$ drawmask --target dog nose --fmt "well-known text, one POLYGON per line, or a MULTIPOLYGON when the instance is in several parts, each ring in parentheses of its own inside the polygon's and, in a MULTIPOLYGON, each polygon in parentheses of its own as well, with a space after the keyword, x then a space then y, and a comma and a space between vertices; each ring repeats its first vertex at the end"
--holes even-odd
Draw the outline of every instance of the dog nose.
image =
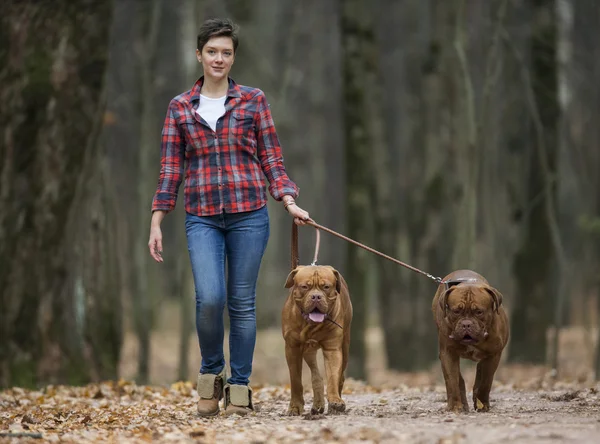
POLYGON ((473 322, 470 320, 465 320, 461 322, 463 329, 470 330, 473 326, 473 322))
POLYGON ((321 300, 321 295, 319 294, 314 294, 312 295, 311 296, 312 300, 315 301, 321 300))

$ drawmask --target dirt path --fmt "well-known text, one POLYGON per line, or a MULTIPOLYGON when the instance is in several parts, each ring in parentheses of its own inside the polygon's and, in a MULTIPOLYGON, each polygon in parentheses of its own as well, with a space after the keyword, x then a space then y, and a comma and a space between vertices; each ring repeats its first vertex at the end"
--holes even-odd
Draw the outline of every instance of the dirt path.
MULTIPOLYGON (((152 370, 154 386, 145 387, 126 381, 81 387, 47 387, 41 391, 28 391, 17 388, 0 392, 0 433, 38 433, 43 439, 0 437, 0 444, 56 442, 67 443, 144 443, 148 442, 185 443, 415 443, 511 443, 600 443, 600 383, 595 382, 591 370, 592 343, 584 341, 596 335, 580 329, 563 335, 561 345, 561 380, 555 380, 545 367, 501 364, 492 391, 492 411, 488 413, 452 414, 445 412, 445 391, 439 363, 432 363, 431 370, 412 373, 397 373, 386 370, 381 332, 372 328, 367 336, 369 385, 348 379, 344 389, 348 412, 341 416, 321 416, 316 418, 283 416, 290 398, 288 369, 285 363, 281 333, 278 329, 259 331, 252 381, 257 412, 249 418, 217 418, 210 420, 199 419, 194 412, 197 395, 190 382, 170 384, 176 373, 177 357, 172 351, 177 349, 177 328, 154 335, 152 370)), ((129 337, 125 345, 121 373, 126 378, 133 378, 137 356, 134 343, 129 337)), ((194 379, 199 359, 196 343, 190 345, 190 379, 194 379)), ((466 361, 462 372, 468 387, 472 387, 475 366, 466 361)), ((309 412, 312 395, 307 391, 305 411, 309 412)), ((305 367, 304 376, 305 387, 310 388, 309 373, 305 367)))
POLYGON ((600 443, 600 401, 596 390, 544 392, 531 392, 503 391, 494 396, 493 412, 485 414, 452 414, 444 411, 444 393, 440 390, 423 392, 419 390, 406 388, 375 393, 360 393, 345 395, 349 411, 343 416, 311 418, 290 418, 280 415, 287 405, 287 393, 278 400, 272 398, 267 390, 263 395, 271 399, 261 403, 261 410, 255 417, 248 420, 223 419, 201 424, 209 430, 213 428, 218 442, 315 442, 434 443, 530 443, 561 442, 600 443))
MULTIPOLYGON (((41 393, 12 389, 0 393, 0 433, 40 433, 43 439, 0 438, 0 442, 70 442, 77 443, 100 442, 137 443, 147 442, 252 443, 278 443, 325 442, 348 443, 358 442, 385 443, 596 443, 600 442, 600 395, 596 386, 581 389, 519 390, 509 387, 498 387, 494 393, 491 413, 450 414, 444 411, 444 392, 441 386, 427 388, 400 386, 394 389, 378 390, 350 380, 345 395, 348 411, 342 416, 288 417, 283 415, 289 400, 289 389, 281 386, 268 386, 255 389, 256 414, 248 418, 228 418, 200 419, 194 414, 197 396, 190 383, 177 383, 169 388, 137 386, 123 381, 119 384, 91 385, 83 388, 63 387, 49 387, 41 393)), ((310 410, 311 395, 306 393, 306 411, 310 410)))

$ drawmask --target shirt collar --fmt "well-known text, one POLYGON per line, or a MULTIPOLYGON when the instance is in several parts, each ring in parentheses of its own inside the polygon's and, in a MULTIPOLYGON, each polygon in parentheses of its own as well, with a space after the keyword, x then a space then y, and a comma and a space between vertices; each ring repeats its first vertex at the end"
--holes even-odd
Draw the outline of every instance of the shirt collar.
MULTIPOLYGON (((229 77, 228 79, 229 87, 227 93, 227 97, 240 98, 242 95, 241 89, 234 80, 229 77)), ((201 76, 196 82, 193 87, 191 91, 191 97, 190 102, 199 101, 201 88, 203 84, 204 80, 204 76, 201 76)))

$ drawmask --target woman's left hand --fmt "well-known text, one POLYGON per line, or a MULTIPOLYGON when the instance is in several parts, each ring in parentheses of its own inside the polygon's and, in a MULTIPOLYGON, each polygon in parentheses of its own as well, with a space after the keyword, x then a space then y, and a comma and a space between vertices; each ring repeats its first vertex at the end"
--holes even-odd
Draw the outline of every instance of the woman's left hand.
POLYGON ((298 206, 295 203, 288 206, 287 210, 294 218, 294 222, 298 225, 305 225, 310 218, 309 213, 298 206))

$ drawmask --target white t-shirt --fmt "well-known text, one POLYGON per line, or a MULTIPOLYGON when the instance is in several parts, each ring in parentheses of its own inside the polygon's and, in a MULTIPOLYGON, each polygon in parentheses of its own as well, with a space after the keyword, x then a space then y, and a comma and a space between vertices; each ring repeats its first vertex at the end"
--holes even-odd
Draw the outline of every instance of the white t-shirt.
POLYGON ((216 123, 219 118, 225 113, 225 106, 226 96, 218 98, 210 98, 200 94, 200 101, 199 106, 196 111, 209 125, 216 132, 216 123))

